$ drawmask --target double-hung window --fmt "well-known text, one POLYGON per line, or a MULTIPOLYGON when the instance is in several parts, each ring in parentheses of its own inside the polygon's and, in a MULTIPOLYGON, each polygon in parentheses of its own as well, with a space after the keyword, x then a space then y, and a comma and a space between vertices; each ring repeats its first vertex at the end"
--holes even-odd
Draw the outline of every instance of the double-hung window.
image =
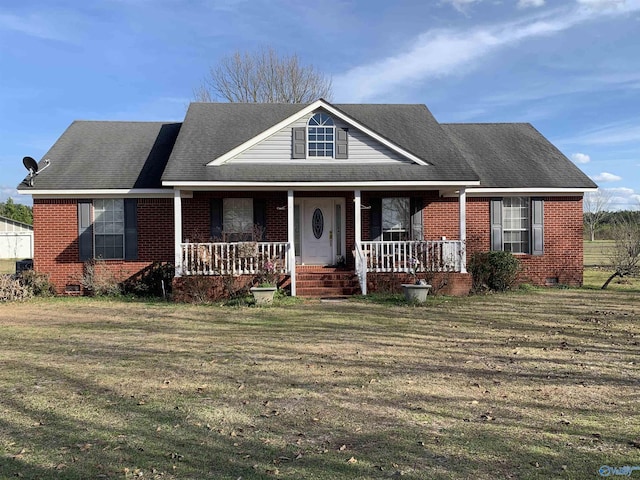
POLYGON ((104 260, 115 259, 122 259, 133 260, 138 258, 137 226, 137 199, 133 198, 82 200, 78 201, 78 247, 80 260, 85 261, 95 258, 104 260))
POLYGON ((382 198, 382 240, 389 241, 404 241, 410 239, 410 203, 408 197, 394 197, 390 198, 382 198))
POLYGON ((253 202, 253 198, 223 198, 223 233, 225 241, 243 241, 254 240, 254 225, 253 202))
POLYGON ((336 124, 333 118, 328 114, 323 111, 317 111, 306 122, 306 126, 297 126, 292 128, 292 159, 310 159, 322 161, 329 159, 349 159, 349 128, 342 124, 336 124))
POLYGON ((376 241, 398 241, 423 240, 423 199, 420 197, 374 197, 369 199, 370 205, 370 239, 376 241))
POLYGON ((124 203, 123 199, 96 199, 94 202, 94 257, 100 259, 124 259, 125 232, 124 203))
POLYGON ((313 115, 308 122, 308 157, 334 157, 334 145, 335 127, 333 119, 325 113, 320 112, 313 115))
POLYGON ((506 251, 516 254, 524 254, 541 255, 544 249, 543 220, 543 200, 526 197, 507 197, 500 199, 492 199, 491 204, 491 244, 492 250, 499 250, 506 251))

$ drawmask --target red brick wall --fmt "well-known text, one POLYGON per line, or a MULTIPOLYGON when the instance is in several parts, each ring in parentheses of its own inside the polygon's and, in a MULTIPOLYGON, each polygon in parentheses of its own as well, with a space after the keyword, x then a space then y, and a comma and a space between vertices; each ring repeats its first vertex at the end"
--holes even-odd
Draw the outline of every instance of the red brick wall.
MULTIPOLYGON (((554 279, 563 284, 578 285, 582 284, 582 197, 546 197, 544 205, 544 256, 518 255, 523 265, 522 280, 542 285, 549 279, 554 279)), ((78 259, 77 216, 77 201, 66 199, 49 200, 35 199, 34 204, 34 266, 37 271, 49 274, 59 292, 63 292, 67 284, 77 284, 83 265, 78 259)), ((138 199, 138 239, 139 261, 110 260, 105 262, 118 278, 124 280, 155 261, 173 261, 173 199, 138 199)), ((363 205, 368 205, 372 196, 423 196, 425 207, 423 211, 425 239, 459 239, 458 197, 441 198, 434 192, 390 192, 363 192, 363 205)), ((209 198, 234 196, 239 197, 253 196, 254 192, 195 192, 192 199, 183 199, 183 236, 193 241, 209 241, 209 198)), ((467 245, 468 259, 474 252, 488 251, 490 247, 489 198, 467 198, 467 245)), ((266 236, 268 241, 287 241, 287 210, 277 208, 287 204, 286 192, 261 192, 255 196, 267 201, 267 229, 266 236)), ((346 230, 345 235, 348 266, 354 266, 351 251, 354 241, 354 211, 353 192, 296 192, 296 197, 328 196, 345 198, 346 230)), ((363 238, 369 239, 369 209, 362 210, 363 238)))
MULTIPOLYGON (((79 261, 78 238, 77 199, 34 199, 33 211, 34 221, 34 269, 39 272, 48 274, 58 293, 63 293, 67 285, 78 285, 83 272, 83 262, 79 261)), ((173 206, 172 199, 152 199, 140 198, 138 202, 137 212, 138 216, 138 261, 106 260, 103 265, 120 281, 125 280, 154 262, 174 260, 173 222, 173 206)))
MULTIPOLYGON (((550 279, 555 279, 558 283, 576 286, 582 284, 583 266, 583 246, 582 197, 544 197, 544 255, 539 256, 525 255, 515 255, 522 263, 523 271, 520 277, 522 281, 543 285, 550 279)), ((423 216, 424 224, 424 235, 426 240, 437 240, 444 236, 448 239, 459 239, 459 206, 457 197, 440 198, 436 192, 364 192, 362 204, 367 205, 372 197, 406 196, 410 197, 423 196, 424 202, 423 216)), ((490 216, 489 212, 490 198, 478 198, 468 197, 466 213, 467 247, 467 259, 475 252, 490 251, 490 216)), ((369 210, 363 210, 363 239, 369 239, 369 210)))
POLYGON ((266 203, 267 226, 266 235, 266 241, 277 242, 287 241, 287 213, 286 208, 281 210, 277 207, 287 206, 287 192, 243 192, 194 192, 193 197, 182 199, 183 235, 184 240, 189 239, 190 242, 211 242, 210 227, 210 198, 250 198, 264 199, 266 203))
MULTIPOLYGON (((555 279, 558 283, 576 286, 582 285, 583 271, 583 244, 582 197, 544 197, 544 254, 540 256, 524 255, 515 255, 522 262, 523 270, 520 279, 524 281, 540 285, 544 285, 548 279, 555 279)), ((467 245, 468 259, 474 252, 488 251, 490 246, 489 198, 467 198, 467 245)))

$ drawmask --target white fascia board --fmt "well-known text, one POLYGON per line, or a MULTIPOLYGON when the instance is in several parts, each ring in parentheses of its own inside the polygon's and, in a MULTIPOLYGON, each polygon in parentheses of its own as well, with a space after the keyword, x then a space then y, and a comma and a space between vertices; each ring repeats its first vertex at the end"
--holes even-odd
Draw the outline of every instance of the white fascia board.
POLYGON ((35 198, 114 198, 140 198, 144 197, 155 198, 173 198, 173 190, 169 189, 97 189, 75 190, 34 190, 18 192, 21 194, 31 195, 35 198))
POLYGON ((213 166, 222 165, 232 158, 262 141, 299 119, 319 108, 323 108, 333 115, 339 118, 365 133, 372 138, 383 144, 392 150, 420 165, 426 166, 430 164, 379 135, 329 104, 322 100, 317 100, 295 114, 289 117, 235 148, 207 164, 207 166, 213 166))
POLYGON ((395 181, 351 182, 196 182, 186 181, 170 183, 176 188, 185 187, 191 190, 247 190, 247 189, 264 191, 273 190, 277 191, 290 189, 303 190, 317 190, 320 188, 328 190, 344 190, 363 189, 374 190, 378 189, 385 190, 401 190, 422 189, 426 187, 433 189, 439 189, 443 187, 450 188, 466 188, 479 185, 479 182, 463 182, 421 181, 401 182, 395 181))
MULTIPOLYGON (((598 190, 595 188, 514 188, 474 188, 472 187, 467 190, 466 194, 473 197, 493 195, 514 196, 520 196, 525 195, 529 196, 534 195, 573 196, 579 194, 583 194, 587 192, 594 192, 598 190)), ((449 197, 458 196, 457 192, 448 192, 445 196, 449 197)))

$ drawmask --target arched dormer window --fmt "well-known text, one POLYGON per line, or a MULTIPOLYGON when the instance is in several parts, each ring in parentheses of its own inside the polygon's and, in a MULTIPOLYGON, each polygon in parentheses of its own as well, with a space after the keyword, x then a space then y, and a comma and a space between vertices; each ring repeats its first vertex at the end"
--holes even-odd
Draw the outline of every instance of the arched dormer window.
POLYGON ((335 145, 335 125, 333 120, 327 113, 319 112, 312 116, 308 122, 307 133, 307 137, 308 147, 307 151, 309 157, 334 157, 335 145))

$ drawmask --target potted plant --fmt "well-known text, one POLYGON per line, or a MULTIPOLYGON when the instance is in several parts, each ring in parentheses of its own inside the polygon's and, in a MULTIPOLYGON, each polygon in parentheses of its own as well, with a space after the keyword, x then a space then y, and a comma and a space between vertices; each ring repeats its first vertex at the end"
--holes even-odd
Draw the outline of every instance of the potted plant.
POLYGON ((277 290, 276 277, 276 266, 274 262, 269 259, 263 263, 261 272, 260 272, 258 285, 250 288, 250 290, 255 299, 256 305, 262 305, 271 304, 273 301, 274 295, 277 290))
POLYGON ((411 258, 410 263, 409 274, 411 275, 413 282, 409 284, 402 284, 404 294, 407 301, 413 303, 425 303, 431 286, 424 280, 417 278, 417 272, 420 262, 415 258, 411 258))

